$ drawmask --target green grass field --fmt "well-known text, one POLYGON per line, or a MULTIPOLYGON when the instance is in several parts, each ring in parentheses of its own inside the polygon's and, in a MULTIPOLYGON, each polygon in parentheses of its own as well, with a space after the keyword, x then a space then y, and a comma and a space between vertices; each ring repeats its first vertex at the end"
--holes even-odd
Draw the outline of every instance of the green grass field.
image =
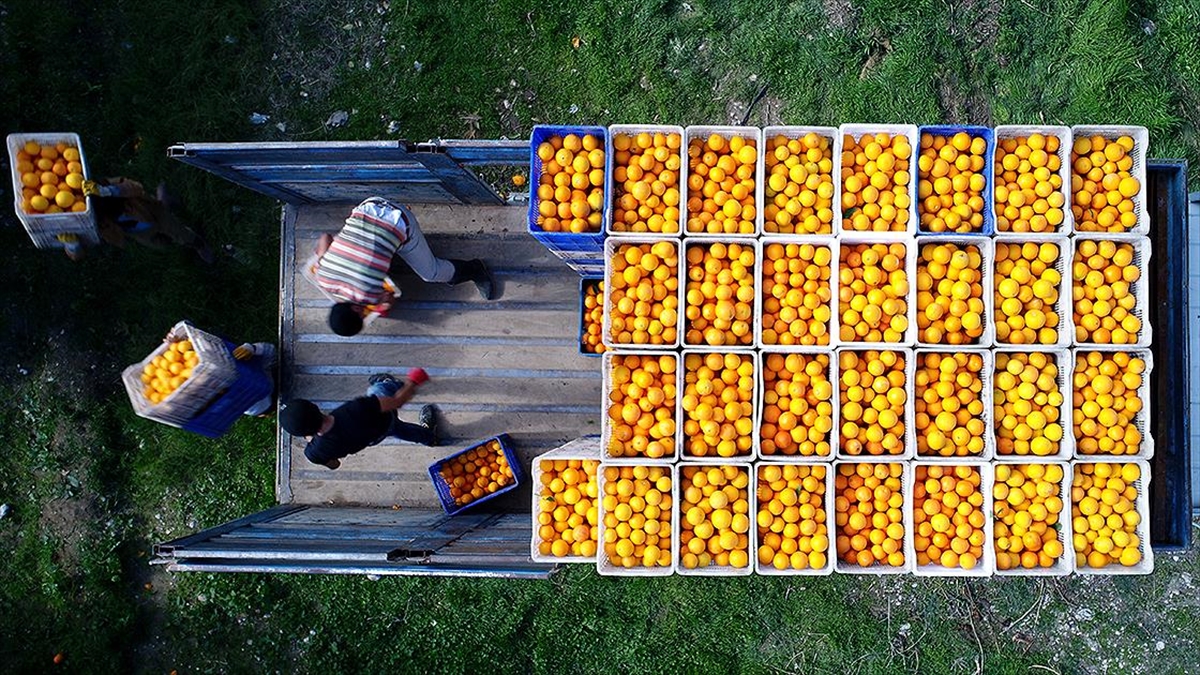
POLYGON ((1200 626, 1200 552, 1159 556, 1154 576, 968 581, 871 577, 613 580, 576 567, 544 582, 165 574, 147 564, 151 544, 267 507, 273 502, 273 423, 244 420, 227 438, 211 441, 138 419, 125 401, 118 374, 180 317, 249 340, 271 339, 277 320, 278 211, 275 204, 165 159, 165 148, 174 141, 526 136, 535 122, 833 124, 845 122, 1130 123, 1151 129, 1151 156, 1200 160, 1200 2, 1157 2, 845 2, 666 2, 462 3, 200 0, 151 3, 46 1, 0 5, 0 100, 3 131, 75 130, 83 137, 93 173, 169 182, 219 253, 210 268, 185 251, 98 250, 82 263, 33 249, 6 205, 0 218, 0 274, 0 501, 11 509, 0 525, 0 661, 8 672, 53 672, 52 656, 63 652, 62 672, 653 671, 1024 673, 1187 672, 1195 668, 1200 626), (349 113, 348 125, 330 129, 324 123, 335 110, 349 113), (249 121, 255 111, 271 118, 261 126, 249 121))

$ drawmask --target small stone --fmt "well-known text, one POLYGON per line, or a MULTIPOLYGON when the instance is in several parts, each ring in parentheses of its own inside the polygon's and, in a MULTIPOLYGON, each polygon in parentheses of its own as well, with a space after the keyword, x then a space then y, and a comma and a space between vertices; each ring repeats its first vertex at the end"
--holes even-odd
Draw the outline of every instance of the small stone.
POLYGON ((1161 651, 1165 649, 1165 645, 1164 641, 1159 640, 1161 641, 1156 641, 1155 646, 1155 651, 1161 651))
POLYGON ((326 126, 335 128, 343 126, 349 121, 349 113, 343 110, 339 110, 331 114, 326 121, 326 126))
POLYGON ((262 125, 269 121, 270 116, 261 113, 255 112, 250 114, 249 119, 250 123, 257 126, 262 125))
POLYGON ((280 122, 275 125, 277 129, 281 132, 286 132, 287 127, 286 123, 282 122, 280 122))
POLYGON ((7 517, 11 510, 9 504, 0 504, 0 519, 7 517))
POLYGON ((418 61, 414 61, 413 66, 414 71, 418 73, 422 71, 423 67, 422 63, 418 61))
POLYGON ((387 129, 387 133, 392 134, 396 134, 400 132, 401 126, 398 120, 393 120, 388 123, 387 129))

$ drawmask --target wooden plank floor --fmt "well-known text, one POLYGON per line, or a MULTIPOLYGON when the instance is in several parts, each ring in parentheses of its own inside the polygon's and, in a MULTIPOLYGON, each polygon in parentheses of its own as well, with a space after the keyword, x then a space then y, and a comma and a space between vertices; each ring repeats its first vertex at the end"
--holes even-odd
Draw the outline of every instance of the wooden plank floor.
MULTIPOLYGON (((308 259, 320 233, 339 230, 351 206, 290 206, 285 209, 281 283, 282 396, 308 398, 326 410, 365 392, 367 376, 377 372, 405 373, 412 366, 424 367, 432 378, 399 416, 414 423, 421 404, 436 403, 442 411, 444 446, 432 449, 391 439, 345 459, 336 472, 306 461, 302 443, 280 430, 277 492, 281 503, 381 506, 439 506, 427 473, 428 465, 479 440, 504 432, 512 435, 527 471, 532 457, 581 435, 599 432, 600 374, 599 359, 580 356, 576 345, 578 322, 578 276, 526 234, 523 208, 515 207, 414 206, 413 210, 434 252, 446 258, 483 258, 493 270, 504 291, 499 301, 485 302, 470 283, 452 287, 425 283, 410 273, 397 279, 403 293, 394 310, 395 319, 379 319, 353 339, 333 335, 325 322, 330 302, 300 275, 298 266, 308 259)), ((528 487, 495 503, 495 510, 528 511, 528 487)))

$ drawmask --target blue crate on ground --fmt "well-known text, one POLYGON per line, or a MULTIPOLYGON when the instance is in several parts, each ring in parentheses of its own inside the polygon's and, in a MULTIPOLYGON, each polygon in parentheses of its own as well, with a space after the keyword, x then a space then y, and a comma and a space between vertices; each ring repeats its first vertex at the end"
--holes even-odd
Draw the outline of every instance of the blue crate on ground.
MULTIPOLYGON (((918 219, 917 228, 917 235, 967 236, 992 236, 995 231, 995 224, 993 204, 994 198, 994 159, 996 142, 994 128, 972 125, 927 125, 918 127, 918 138, 925 133, 948 137, 960 132, 965 132, 974 137, 983 137, 986 143, 983 172, 985 178, 983 219, 982 230, 975 232, 960 233, 952 232, 932 232, 923 228, 918 219)), ((920 177, 913 164, 913 174, 920 177)), ((921 209, 918 203, 918 214, 921 209)), ((919 153, 919 148, 915 150, 919 153)))
POLYGON ((449 515, 453 516, 514 490, 525 481, 524 470, 514 449, 512 439, 506 434, 500 434, 496 436, 482 440, 460 451, 435 462, 428 468, 428 472, 443 509, 449 515), (479 447, 485 445, 493 440, 497 441, 513 472, 514 480, 511 484, 466 505, 458 505, 450 493, 449 487, 440 474, 441 469, 450 461, 479 447))
MULTIPOLYGON (((538 125, 533 128, 530 143, 530 181, 531 195, 527 225, 529 233, 540 242, 552 250, 581 251, 593 251, 602 250, 604 238, 603 231, 591 233, 545 232, 537 225, 538 211, 538 202, 536 194, 542 173, 542 162, 536 151, 540 144, 555 135, 564 136, 568 134, 593 135, 599 138, 601 147, 607 147, 607 128, 599 126, 572 126, 538 125)), ((609 207, 607 197, 603 202, 601 213, 602 224, 606 219, 609 207)))
MULTIPOLYGON (((243 415, 246 410, 254 403, 274 392, 274 382, 256 363, 251 362, 235 361, 237 372, 237 380, 221 395, 181 426, 181 429, 211 438, 217 438, 226 433, 243 415)), ((231 351, 237 346, 225 340, 225 346, 231 351)))
POLYGON ((584 349, 582 339, 586 329, 585 315, 587 311, 585 305, 586 292, 589 285, 596 285, 603 282, 603 274, 598 275, 585 275, 580 279, 579 292, 579 352, 584 356, 598 358, 603 354, 590 352, 584 349))

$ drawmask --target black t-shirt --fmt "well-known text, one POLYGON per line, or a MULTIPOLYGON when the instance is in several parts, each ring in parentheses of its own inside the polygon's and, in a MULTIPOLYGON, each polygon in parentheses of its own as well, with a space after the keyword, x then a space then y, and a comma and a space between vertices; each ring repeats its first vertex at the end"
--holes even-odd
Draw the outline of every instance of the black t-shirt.
POLYGON ((374 396, 364 396, 345 403, 331 413, 335 421, 332 427, 326 434, 313 437, 305 449, 305 455, 308 460, 316 464, 324 465, 360 451, 373 444, 387 433, 394 418, 394 413, 382 412, 379 399, 374 396))

